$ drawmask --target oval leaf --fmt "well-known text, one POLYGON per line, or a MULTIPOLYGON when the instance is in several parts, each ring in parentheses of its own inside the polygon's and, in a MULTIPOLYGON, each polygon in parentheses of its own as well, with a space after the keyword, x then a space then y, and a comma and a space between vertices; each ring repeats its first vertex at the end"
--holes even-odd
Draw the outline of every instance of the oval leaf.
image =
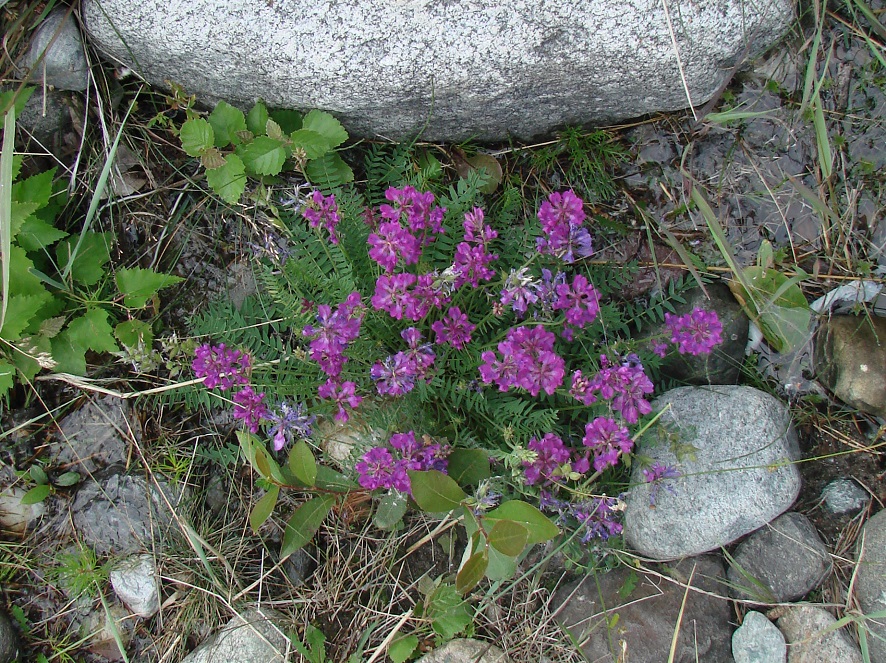
POLYGON ((259 135, 265 131, 267 122, 269 115, 267 108, 263 102, 258 101, 248 113, 246 117, 246 127, 253 135, 259 135))
POLYGON ((513 577, 516 572, 517 565, 515 557, 504 555, 493 547, 490 547, 488 551, 489 555, 489 563, 486 572, 486 577, 493 582, 507 580, 513 577))
POLYGON ((417 635, 409 635, 393 641, 387 648, 387 654, 393 663, 406 663, 412 656, 418 646, 419 642, 417 635))
POLYGON ((21 500, 21 504, 26 505, 32 505, 44 501, 49 496, 51 489, 48 484, 43 484, 35 487, 25 493, 21 500))
POLYGON ((514 557, 520 554, 528 543, 529 537, 529 532, 525 526, 511 520, 498 520, 490 530, 488 539, 490 544, 503 554, 514 557))
POLYGON ((208 121, 214 132, 214 145, 220 148, 228 146, 229 144, 239 142, 236 136, 237 132, 247 130, 246 120, 243 112, 224 101, 220 101, 209 116, 208 121))
POLYGON ((484 520, 494 527, 497 520, 508 520, 522 525, 527 529, 529 534, 528 543, 540 543, 551 539, 559 534, 559 530, 551 520, 535 507, 525 502, 513 500, 504 503, 500 506, 487 514, 484 520))
POLYGON ((246 168, 256 175, 271 176, 279 174, 286 159, 286 151, 284 145, 278 140, 265 136, 258 136, 253 142, 238 151, 246 168))
POLYGON ((29 467, 29 473, 32 479, 38 484, 47 484, 49 480, 47 475, 43 468, 36 464, 29 467))
POLYGON ((69 471, 62 474, 56 479, 55 484, 60 487, 69 487, 75 485, 81 481, 81 477, 79 473, 73 471, 69 471))
POLYGON ((484 576, 489 562, 488 552, 484 549, 472 555, 462 566, 456 576, 456 589, 460 594, 464 595, 477 586, 484 576))
POLYGON ((230 154, 225 157, 225 164, 221 167, 206 171, 207 182, 216 194, 229 204, 233 204, 237 202, 245 190, 246 182, 245 167, 242 160, 235 154, 230 154))
POLYGON ((467 496, 452 478, 436 470, 427 471, 408 471, 412 489, 413 498, 418 506, 426 512, 435 513, 448 512, 458 507, 467 496))
POLYGON ((279 486, 273 485, 270 489, 255 505, 252 510, 249 517, 250 525, 254 533, 257 533, 262 524, 269 518, 276 504, 280 490, 279 486))
POLYGON ((313 454, 308 444, 303 440, 299 440, 292 448, 289 455, 289 469, 296 478, 306 486, 311 487, 315 486, 317 475, 317 465, 313 454))
POLYGON ((491 476, 489 458, 485 451, 478 449, 456 449, 448 456, 447 474, 461 486, 475 485, 491 476))
POLYGON ((281 561, 309 543, 336 501, 336 497, 331 495, 325 495, 313 499, 299 506, 292 515, 285 528, 280 556, 281 561))
POLYGON ((203 151, 210 149, 214 144, 214 133, 212 127, 208 121, 203 119, 198 118, 188 120, 182 125, 179 136, 182 143, 182 147, 186 154, 193 157, 199 157, 203 151))
POLYGON ((307 159, 314 159, 322 156, 332 149, 330 143, 325 137, 318 133, 304 128, 291 132, 292 146, 294 150, 302 150, 307 159))
POLYGON ((381 499, 375 513, 373 520, 374 525, 380 529, 385 530, 390 530, 397 526, 400 522, 405 514, 408 502, 407 495, 398 491, 391 491, 381 499))

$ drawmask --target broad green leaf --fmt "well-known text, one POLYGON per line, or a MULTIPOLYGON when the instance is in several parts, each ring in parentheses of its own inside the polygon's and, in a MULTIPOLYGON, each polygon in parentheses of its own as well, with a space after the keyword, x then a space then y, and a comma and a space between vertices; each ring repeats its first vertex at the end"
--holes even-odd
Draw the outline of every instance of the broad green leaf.
POLYGON ((335 503, 336 497, 332 495, 324 495, 312 499, 298 507, 292 515, 285 529, 280 556, 281 561, 309 543, 327 516, 332 507, 335 503))
POLYGON ((783 352, 800 346, 808 340, 810 331, 811 311, 799 284, 799 278, 790 279, 778 270, 755 266, 742 269, 742 279, 729 282, 730 290, 749 317, 759 325, 766 339, 776 351, 783 352))
POLYGON ((11 89, 0 93, 0 115, 5 115, 8 110, 14 103, 16 116, 21 115, 28 100, 36 88, 32 86, 27 86, 20 89, 11 89))
POLYGON ((279 124, 272 119, 268 119, 266 126, 266 133, 269 138, 280 141, 288 142, 289 138, 283 131, 279 124))
POLYGON ((452 639, 470 625, 473 620, 473 615, 469 604, 460 596, 455 587, 446 582, 437 587, 426 603, 425 617, 432 619, 432 629, 445 640, 452 639))
POLYGON ((503 177, 503 173, 501 165, 495 157, 484 153, 479 153, 467 159, 467 163, 474 169, 480 171, 484 171, 486 175, 486 183, 479 189, 481 193, 491 194, 495 192, 501 183, 503 177))
POLYGON ((516 522, 509 520, 500 520, 496 521, 489 533, 488 538, 489 544, 505 555, 514 557, 518 555, 523 551, 529 540, 529 532, 526 527, 516 522))
POLYGON ((329 490, 339 492, 345 492, 360 488, 359 484, 342 474, 337 472, 326 466, 321 464, 317 468, 316 487, 325 490, 329 490))
POLYGON ((476 485, 481 481, 491 476, 489 458, 485 451, 478 449, 454 449, 448 458, 447 474, 461 486, 469 486, 476 485))
POLYGON ((69 471, 62 474, 55 480, 55 484, 60 487, 69 487, 75 485, 81 481, 81 475, 74 471, 69 471))
POLYGON ((2 359, 0 359, 0 399, 13 387, 15 375, 15 367, 9 363, 2 359))
POLYGON ((16 242, 23 248, 29 251, 38 251, 46 249, 59 240, 69 236, 69 233, 63 231, 48 223, 36 215, 31 215, 24 220, 16 237, 16 242))
POLYGON ((280 490, 279 486, 273 485, 258 501, 253 508, 250 514, 249 519, 250 525, 254 533, 257 533, 262 524, 269 518, 277 502, 280 490))
POLYGON ((387 654, 393 663, 406 663, 410 658, 417 648, 419 643, 418 637, 414 635, 409 635, 393 641, 387 648, 387 654))
POLYGON ((511 500, 503 504, 486 515, 484 521, 490 526, 494 527, 497 520, 508 520, 522 525, 527 529, 529 534, 528 543, 534 544, 543 542, 556 537, 560 532, 551 520, 535 507, 525 502, 517 500, 511 500))
POLYGON ((51 339, 51 352, 52 358, 57 364, 54 370, 60 373, 68 373, 81 376, 86 374, 86 362, 85 360, 86 348, 74 340, 68 330, 64 330, 59 334, 51 339))
POLYGON ((10 258, 9 263, 10 277, 9 286, 11 294, 31 295, 42 296, 48 293, 40 279, 33 273, 34 265, 24 250, 20 246, 11 245, 10 250, 10 258))
POLYGON ((427 512, 434 513, 448 512, 458 507, 467 496, 452 478, 436 470, 422 471, 413 471, 408 471, 412 489, 413 497, 418 507, 427 512))
POLYGON ((44 501, 49 495, 51 491, 51 486, 48 484, 43 484, 35 487, 25 493, 21 500, 21 504, 26 505, 32 505, 44 501))
POLYGON ((388 493, 381 499, 375 512, 373 520, 373 524, 380 529, 385 530, 393 530, 401 521, 406 512, 408 503, 408 496, 395 490, 388 493))
POLYGON ((328 153, 332 148, 327 138, 317 132, 302 128, 291 133, 290 135, 293 150, 298 150, 303 151, 306 159, 315 159, 328 153))
POLYGON ((154 270, 136 267, 129 269, 121 269, 116 272, 115 279, 119 292, 124 295, 124 306, 131 308, 141 308, 145 306, 148 300, 152 298, 156 292, 165 287, 170 286, 185 280, 177 276, 155 272, 154 270))
POLYGON ((77 254, 72 256, 73 251, 78 241, 78 237, 69 237, 56 244, 56 254, 60 271, 64 271, 68 264, 73 260, 73 265, 70 273, 73 279, 79 283, 89 286, 98 283, 105 274, 105 265, 110 259, 110 247, 113 242, 113 233, 99 233, 88 230, 84 235, 77 254))
POLYGON ((26 220, 32 217, 39 207, 37 203, 29 202, 22 202, 12 201, 11 206, 11 236, 14 242, 26 220))
POLYGON ((203 153, 200 158, 201 163, 206 170, 213 170, 219 168, 224 167, 226 163, 225 158, 217 148, 211 148, 203 153))
POLYGON ((314 185, 329 189, 337 187, 354 180, 353 170, 347 165, 337 153, 330 152, 317 159, 309 161, 305 167, 305 174, 314 185))
POLYGON ((312 487, 316 484, 317 474, 317 464, 309 445, 303 440, 298 440, 293 446, 290 452, 288 462, 290 471, 305 486, 312 487))
POLYGON ((258 136, 255 140, 238 151, 246 168, 257 175, 266 176, 273 176, 280 173, 286 158, 286 151, 283 143, 267 136, 258 136))
POLYGON ((489 580, 494 582, 507 580, 513 577, 516 572, 517 567, 516 558, 502 553, 493 547, 488 548, 489 558, 489 563, 486 572, 486 576, 489 580))
POLYGON ((246 122, 247 128, 253 135, 258 136, 264 133, 269 115, 268 111, 264 103, 259 100, 248 113, 246 117, 246 122))
POLYGON ((489 562, 488 552, 485 548, 471 555, 459 570, 456 576, 456 589, 460 594, 465 595, 472 589, 477 586, 484 576, 489 562))
POLYGON ((37 205, 38 209, 44 207, 48 204, 53 192, 53 181, 58 168, 54 167, 46 171, 34 175, 14 184, 12 188, 12 197, 14 201, 25 203, 33 203, 37 205))
POLYGON ((238 202, 246 187, 245 167, 242 160, 235 154, 230 154, 225 157, 225 165, 219 168, 206 171, 207 182, 216 194, 229 204, 238 202))
POLYGON ((108 313, 102 308, 89 308, 83 315, 71 321, 68 325, 67 332, 72 342, 84 348, 97 352, 113 352, 118 350, 119 346, 113 335, 113 331, 108 321, 108 313))
POLYGON ((247 129, 245 116, 242 111, 224 101, 220 101, 209 115, 208 121, 214 131, 214 146, 222 149, 232 143, 239 143, 236 133, 247 129))
POLYGON ((283 133, 290 134, 298 129, 302 128, 302 114, 293 110, 282 109, 276 110, 270 112, 270 118, 279 125, 283 133))
POLYGON ((41 363, 35 358, 39 356, 43 360, 54 357, 51 351, 50 339, 37 336, 32 336, 28 344, 23 346, 20 341, 18 348, 24 352, 14 352, 9 356, 9 360, 17 369, 22 381, 32 380, 42 368, 41 363))
POLYGON ((46 298, 39 295, 13 295, 8 298, 6 317, 0 330, 0 338, 9 341, 18 340, 45 304, 50 294, 46 293, 46 298))
POLYGON ((185 153, 192 157, 199 157, 206 150, 214 146, 214 132, 210 122, 204 119, 198 118, 186 120, 181 128, 179 136, 185 153))
POLYGON ((49 481, 48 475, 46 473, 43 468, 38 465, 32 465, 29 469, 29 473, 32 479, 38 484, 47 484, 49 481))
POLYGON ((150 325, 143 321, 134 319, 119 323, 114 330, 115 335, 122 345, 131 348, 137 348, 142 345, 147 349, 151 348, 153 341, 153 333, 150 325))
POLYGON ((327 139, 331 149, 337 147, 343 143, 348 139, 348 134, 339 121, 330 114, 323 111, 315 110, 311 110, 303 119, 302 128, 315 132, 327 139))

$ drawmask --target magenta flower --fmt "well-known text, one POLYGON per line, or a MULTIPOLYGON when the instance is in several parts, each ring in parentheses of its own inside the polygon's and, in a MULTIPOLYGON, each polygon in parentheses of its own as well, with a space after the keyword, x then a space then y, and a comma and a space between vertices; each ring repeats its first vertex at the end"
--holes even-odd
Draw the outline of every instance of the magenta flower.
POLYGON ((361 461, 355 465, 360 485, 371 490, 380 489, 392 489, 411 494, 411 485, 407 470, 424 471, 434 469, 445 473, 447 471, 449 448, 433 442, 428 436, 417 439, 413 430, 405 433, 396 433, 391 436, 389 443, 394 452, 384 447, 375 447, 365 453, 361 461))
POLYGON ((680 316, 675 316, 669 313, 665 313, 665 323, 671 333, 671 342, 677 344, 679 353, 697 355, 710 353, 715 346, 722 342, 722 325, 718 318, 716 312, 695 308, 691 313, 680 316))
POLYGON ((663 487, 672 494, 676 496, 676 490, 669 479, 679 478, 680 474, 675 467, 655 462, 647 469, 643 469, 644 482, 653 484, 650 489, 649 499, 651 507, 654 507, 660 489, 663 487))
POLYGON ((236 385, 242 385, 248 383, 248 374, 251 367, 251 356, 240 351, 228 349, 223 343, 216 346, 205 344, 198 347, 195 352, 195 358, 192 363, 192 368, 197 378, 204 378, 204 385, 208 388, 213 388, 217 386, 226 391, 236 385))
POLYGON ((527 275, 528 269, 524 267, 518 270, 512 269, 505 281, 499 301, 503 305, 509 305, 521 317, 526 314, 530 304, 536 303, 539 299, 538 290, 539 284, 527 275))
POLYGON ((543 479, 547 482, 553 481, 552 475, 560 466, 568 462, 570 458, 570 453, 559 436, 552 433, 547 433, 540 439, 533 437, 529 439, 528 450, 535 452, 536 456, 532 462, 523 462, 524 472, 527 484, 532 485, 543 479))
POLYGON ((583 275, 579 274, 574 277, 571 285, 561 284, 556 286, 557 300, 554 305, 554 310, 564 310, 566 322, 579 328, 594 322, 599 312, 599 306, 598 295, 592 283, 583 275))
POLYGON ((271 437, 275 451, 281 451, 287 443, 291 443, 296 438, 300 439, 310 437, 315 416, 306 414, 304 404, 299 403, 292 406, 284 400, 279 405, 275 411, 269 413, 266 418, 272 424, 267 431, 271 437))
POLYGON ((461 312, 458 307, 452 307, 447 310, 443 320, 435 321, 431 326, 432 330, 436 333, 436 344, 442 344, 447 342, 453 347, 457 349, 462 349, 471 339, 471 333, 475 330, 475 325, 471 324, 467 315, 461 312))
POLYGON ((332 378, 338 377, 347 359, 343 354, 349 343, 358 337, 361 328, 364 312, 360 294, 354 291, 333 311, 329 305, 319 305, 317 314, 318 326, 308 325, 303 329, 303 335, 314 337, 309 346, 311 359, 318 362, 325 373, 332 378))
POLYGON ((481 280, 490 280, 495 276, 495 272, 486 265, 497 259, 498 255, 487 253, 485 247, 481 245, 472 245, 466 242, 462 242, 457 245, 454 260, 454 267, 458 274, 454 287, 459 288, 466 283, 476 288, 481 280))
POLYGON ((331 378, 318 388, 318 396, 323 399, 331 400, 337 405, 338 409, 337 413, 333 416, 334 420, 344 423, 349 420, 349 415, 344 406, 347 405, 352 409, 357 408, 362 401, 362 397, 356 394, 356 386, 354 382, 350 381, 346 381, 340 384, 331 378))
POLYGON ((583 201, 570 190, 563 193, 553 192, 540 207, 538 214, 544 236, 537 238, 537 249, 542 253, 556 256, 570 264, 576 259, 590 256, 593 251, 590 233, 581 226, 586 216, 583 210, 583 201))
POLYGON ((267 419, 269 414, 264 402, 265 393, 256 394, 250 386, 247 386, 234 394, 233 399, 235 406, 233 412, 233 416, 238 419, 242 419, 246 427, 250 432, 255 433, 258 431, 259 424, 262 419, 267 419))
POLYGON ((371 299, 373 308, 386 311, 395 319, 402 319, 408 310, 414 312, 416 304, 412 295, 409 291, 409 287, 415 283, 416 279, 415 275, 406 273, 386 275, 380 275, 376 281, 375 293, 371 299))
POLYGON ((418 369, 414 362, 403 352, 399 352, 394 355, 388 357, 382 362, 377 362, 371 367, 370 374, 375 383, 379 394, 384 395, 399 396, 409 392, 414 388, 418 369))
POLYGON ((380 224, 377 232, 369 235, 368 244, 372 247, 369 251, 369 256, 384 268, 386 272, 392 272, 400 259, 406 264, 413 264, 418 261, 421 251, 421 245, 418 239, 402 227, 398 222, 388 221, 380 224))
POLYGON ((390 487, 394 468, 394 460, 389 450, 381 447, 374 447, 364 454, 361 461, 357 462, 354 466, 359 475, 358 482, 365 488, 371 490, 390 487))
POLYGON ((607 467, 616 465, 621 454, 628 454, 633 448, 633 442, 627 429, 617 424, 612 418, 598 417, 585 426, 585 434, 583 438, 583 444, 594 452, 595 459, 593 464, 596 471, 601 471, 607 467))
POLYGON ((310 227, 314 228, 323 227, 329 232, 331 244, 336 244, 339 242, 335 229, 340 220, 334 193, 326 197, 318 190, 312 193, 309 206, 303 211, 303 217, 308 220, 310 227))

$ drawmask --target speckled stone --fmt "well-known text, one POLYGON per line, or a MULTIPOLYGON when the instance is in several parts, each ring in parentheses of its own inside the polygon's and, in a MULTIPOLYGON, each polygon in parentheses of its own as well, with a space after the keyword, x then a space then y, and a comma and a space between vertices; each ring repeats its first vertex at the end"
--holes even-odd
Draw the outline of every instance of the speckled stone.
POLYGON ((702 103, 714 94, 748 44, 752 53, 772 45, 794 22, 790 0, 757 0, 751 7, 741 0, 602 0, 591 2, 584 0, 306 0, 194 0, 185 3, 156 0, 84 0, 81 12, 94 45, 157 85, 173 79, 204 103, 222 99, 245 106, 262 97, 271 107, 317 108, 336 113, 353 134, 404 138, 424 129, 423 138, 437 140, 528 138, 566 124, 601 123, 685 107, 702 103))

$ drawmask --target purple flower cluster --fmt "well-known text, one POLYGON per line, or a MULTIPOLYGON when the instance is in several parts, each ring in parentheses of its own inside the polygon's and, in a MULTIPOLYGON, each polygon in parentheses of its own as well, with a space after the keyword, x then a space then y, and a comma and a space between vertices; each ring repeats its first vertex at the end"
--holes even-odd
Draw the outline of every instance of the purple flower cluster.
POLYGON ((676 491, 669 479, 679 478, 680 474, 675 467, 655 462, 647 469, 643 469, 642 472, 645 482, 652 484, 649 496, 650 506, 654 507, 660 488, 665 487, 671 494, 676 495, 676 491))
POLYGON ((443 232, 442 221, 446 210, 436 205, 433 192, 419 192, 410 185, 401 189, 389 188, 384 195, 392 204, 382 204, 379 211, 382 220, 375 231, 369 235, 368 242, 370 246, 369 255, 375 261, 388 273, 392 272, 400 260, 405 265, 415 264, 420 258, 422 247, 433 241, 435 235, 443 232))
POLYGON ((671 342, 677 345, 678 353, 697 355, 710 353, 714 347, 722 342, 722 325, 716 312, 695 308, 692 312, 681 316, 676 316, 669 313, 665 313, 665 323, 671 333, 671 342))
POLYGON ((513 311, 521 317, 525 316, 530 305, 539 301, 539 289, 541 284, 530 276, 527 276, 528 268, 524 267, 518 270, 513 268, 505 280, 503 289, 500 294, 500 304, 504 306, 510 305, 513 311))
POLYGON ((312 426, 316 418, 315 416, 306 414, 304 404, 299 403, 294 406, 283 400, 275 410, 266 414, 265 418, 272 423, 267 432, 271 437, 275 451, 281 451, 287 443, 292 443, 295 438, 300 439, 310 437, 312 433, 312 426))
POLYGON ((315 228, 321 227, 325 229, 329 232, 330 240, 331 244, 338 244, 339 239, 336 233, 336 227, 340 220, 338 209, 334 194, 325 197, 318 189, 311 194, 308 207, 302 213, 303 217, 308 220, 310 227, 315 228))
POLYGON ((593 378, 587 379, 579 369, 573 373, 570 394, 585 405, 591 405, 600 399, 610 401, 610 406, 624 418, 627 423, 636 424, 640 416, 651 412, 651 405, 644 396, 653 393, 654 387, 640 364, 631 363, 613 366, 605 355, 601 355, 601 368, 593 378))
POLYGON ((337 379, 347 359, 343 354, 349 343, 358 338, 365 310, 359 292, 353 292, 333 311, 329 305, 319 305, 317 314, 318 326, 308 325, 303 329, 303 336, 314 336, 309 345, 311 359, 319 363, 321 368, 330 378, 337 379))
POLYGON ((204 343, 195 350, 195 358, 192 363, 192 368, 197 378, 204 378, 204 385, 208 388, 219 387, 223 390, 227 390, 236 385, 243 385, 248 383, 248 376, 251 365, 251 357, 239 350, 231 350, 222 343, 216 346, 204 343))
POLYGON ((333 401, 337 407, 337 411, 333 416, 334 420, 343 423, 349 421, 349 415, 344 406, 346 405, 353 409, 358 407, 362 401, 362 397, 356 394, 356 384, 352 381, 345 381, 340 383, 333 378, 329 378, 325 383, 318 388, 318 394, 320 398, 333 401))
POLYGON ((497 348, 501 358, 491 351, 482 352, 481 357, 484 363, 479 367, 481 379, 485 384, 496 383, 503 393, 513 386, 525 389, 533 396, 537 396, 542 390, 550 396, 562 383, 565 371, 565 361, 553 351, 555 335, 540 326, 521 326, 510 329, 507 333, 506 340, 499 343, 497 348))
POLYGON ((622 532, 624 527, 616 520, 619 499, 605 496, 593 497, 587 501, 575 503, 558 499, 546 491, 542 491, 539 505, 542 511, 557 514, 557 523, 565 523, 572 518, 585 530, 581 538, 582 543, 587 543, 594 538, 605 540, 622 532))
POLYGON ((471 333, 475 330, 475 325, 471 324, 467 315, 461 312, 458 307, 451 307, 447 311, 443 319, 434 322, 431 326, 436 335, 436 344, 448 343, 456 349, 462 349, 465 345, 471 341, 471 333))
POLYGON ((578 274, 574 276, 571 286, 564 283, 556 285, 555 290, 557 297, 552 309, 565 311, 565 319, 567 323, 581 329, 594 322, 599 312, 599 303, 597 291, 584 275, 578 274))
POLYGON ((582 225, 586 215, 583 209, 583 201, 570 190, 562 193, 556 192, 550 194, 540 207, 538 215, 544 237, 537 238, 537 247, 540 253, 553 255, 568 263, 572 263, 578 258, 588 258, 593 252, 591 235, 582 225))
POLYGON ((382 395, 399 396, 409 392, 414 388, 417 379, 428 379, 428 374, 435 360, 435 354, 431 348, 430 344, 424 343, 420 331, 413 326, 401 332, 401 336, 407 343, 408 349, 387 357, 384 361, 375 363, 370 370, 370 376, 375 381, 378 393, 382 395))
POLYGON ((360 485, 369 490, 384 489, 392 489, 405 493, 411 494, 411 486, 407 470, 437 470, 446 473, 449 448, 433 442, 428 436, 417 440, 413 430, 405 433, 397 433, 392 435, 389 441, 391 449, 384 447, 374 447, 365 453, 360 461, 355 465, 360 485))
POLYGON ((233 414, 235 418, 242 419, 247 429, 252 433, 256 433, 262 419, 267 419, 269 415, 267 408, 264 403, 265 393, 256 394, 251 386, 247 386, 242 389, 233 395, 233 400, 235 404, 233 414))
POLYGON ((585 434, 583 438, 583 444, 594 452, 594 460, 593 464, 595 471, 602 471, 608 467, 617 465, 622 454, 627 454, 632 451, 634 443, 626 427, 620 426, 614 419, 605 417, 598 417, 585 426, 585 434))
POLYGON ((528 449, 535 453, 535 460, 523 462, 525 480, 528 485, 537 484, 542 478, 547 482, 556 480, 553 473, 570 460, 571 454, 560 437, 552 433, 547 433, 540 439, 532 436, 528 444, 528 449))
POLYGON ((497 259, 498 255, 489 252, 489 246, 492 240, 497 237, 497 232, 485 223, 483 209, 476 207, 465 214, 463 223, 464 231, 463 241, 456 246, 453 267, 457 275, 454 287, 459 288, 465 284, 469 284, 476 289, 480 280, 491 280, 496 273, 488 265, 497 259))

